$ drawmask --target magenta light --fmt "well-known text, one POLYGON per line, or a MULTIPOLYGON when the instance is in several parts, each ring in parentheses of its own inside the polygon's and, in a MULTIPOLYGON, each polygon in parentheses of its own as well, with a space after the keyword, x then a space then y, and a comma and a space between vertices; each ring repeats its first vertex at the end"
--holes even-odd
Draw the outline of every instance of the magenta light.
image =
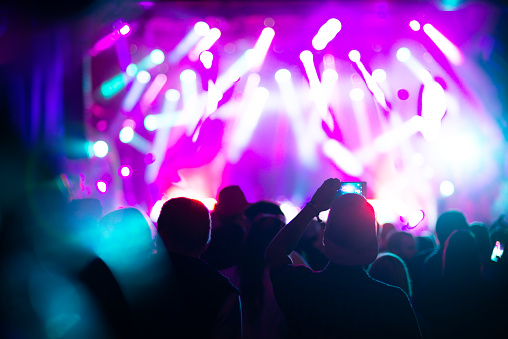
POLYGON ((119 176, 123 178, 127 178, 131 176, 132 172, 131 166, 125 165, 124 166, 120 167, 119 172, 119 176))
POLYGON ((409 24, 410 28, 414 31, 419 31, 421 27, 420 23, 418 21, 414 20, 412 20, 409 24))
POLYGON ((355 62, 355 63, 360 61, 361 57, 360 53, 356 50, 351 50, 348 55, 349 59, 353 62, 355 62))
POLYGON ((103 194, 107 192, 107 183, 101 180, 96 182, 96 187, 98 191, 102 194, 103 194))
POLYGON ((197 61, 201 52, 205 51, 212 47, 215 43, 220 37, 221 35, 221 31, 217 28, 213 28, 209 30, 209 31, 196 45, 189 53, 189 59, 192 61, 197 61))
POLYGON ((253 49, 252 58, 252 64, 251 69, 254 71, 258 71, 263 64, 267 53, 275 35, 275 31, 270 27, 265 27, 262 31, 253 49))
POLYGON ((323 50, 331 40, 333 40, 337 34, 341 29, 341 24, 338 19, 332 18, 327 21, 319 30, 312 40, 313 47, 317 50, 323 50))
POLYGON ((212 64, 213 59, 213 55, 211 52, 207 51, 203 51, 200 55, 199 58, 203 65, 206 69, 210 69, 212 64))
POLYGON ((425 24, 423 27, 423 31, 428 35, 430 39, 434 42, 447 58, 449 61, 455 65, 458 65, 462 63, 463 59, 462 55, 459 49, 449 40, 433 26, 430 24, 425 24))
POLYGON ((124 24, 119 30, 119 31, 122 36, 128 36, 130 34, 131 30, 130 26, 128 24, 124 24))

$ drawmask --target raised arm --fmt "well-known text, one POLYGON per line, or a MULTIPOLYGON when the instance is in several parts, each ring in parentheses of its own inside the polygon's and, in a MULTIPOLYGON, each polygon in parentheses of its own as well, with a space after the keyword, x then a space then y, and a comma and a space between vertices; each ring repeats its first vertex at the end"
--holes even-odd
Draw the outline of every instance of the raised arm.
POLYGON ((336 193, 340 186, 340 180, 335 178, 330 178, 325 181, 317 190, 314 194, 311 201, 302 209, 294 219, 281 229, 267 247, 265 254, 265 258, 267 265, 271 268, 292 263, 288 256, 296 247, 303 232, 313 218, 317 216, 322 211, 328 210, 334 198, 336 193))

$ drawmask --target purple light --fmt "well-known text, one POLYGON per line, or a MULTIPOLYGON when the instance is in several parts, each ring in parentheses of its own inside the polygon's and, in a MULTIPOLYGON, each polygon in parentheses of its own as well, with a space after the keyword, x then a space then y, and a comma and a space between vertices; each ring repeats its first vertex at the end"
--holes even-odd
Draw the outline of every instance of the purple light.
POLYGON ((429 37, 438 47, 453 64, 458 65, 462 63, 463 59, 462 55, 459 49, 441 33, 435 28, 430 24, 426 24, 423 26, 423 30, 429 37))
POLYGON ((213 59, 213 55, 211 52, 207 51, 203 51, 200 55, 200 57, 199 58, 203 65, 206 69, 210 69, 212 64, 213 59))
POLYGON ((317 50, 323 50, 331 40, 333 40, 337 34, 341 29, 341 24, 338 19, 332 18, 327 21, 319 30, 312 40, 313 47, 317 50))
POLYGON ((96 187, 98 191, 102 194, 103 194, 107 192, 107 183, 101 180, 96 182, 96 187))
POLYGON ((410 28, 414 31, 419 31, 421 27, 420 23, 418 21, 414 20, 412 20, 409 24, 410 28))
POLYGON ((121 167, 120 166, 119 173, 118 171, 120 177, 125 178, 127 178, 131 176, 132 172, 131 166, 125 165, 121 167))
POLYGON ((349 59, 353 62, 359 62, 361 58, 360 53, 356 50, 351 50, 348 55, 349 59))
POLYGON ((123 36, 128 36, 130 34, 131 30, 130 26, 127 24, 123 25, 119 30, 120 34, 123 36))
POLYGON ((407 100, 409 98, 409 94, 408 91, 404 89, 400 89, 397 93, 398 96, 400 100, 407 100))

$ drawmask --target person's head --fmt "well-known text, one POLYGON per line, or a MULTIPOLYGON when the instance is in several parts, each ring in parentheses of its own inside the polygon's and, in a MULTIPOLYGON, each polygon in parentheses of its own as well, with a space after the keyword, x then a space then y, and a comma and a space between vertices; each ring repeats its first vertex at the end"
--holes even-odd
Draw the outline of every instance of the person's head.
POLYGON ((217 202, 214 208, 214 213, 220 223, 234 223, 243 224, 244 215, 243 213, 246 208, 250 205, 240 187, 236 185, 232 185, 222 188, 219 192, 217 198, 217 202))
POLYGON ((172 252, 176 252, 195 257, 199 257, 206 249, 210 241, 211 231, 210 213, 203 203, 197 200, 182 197, 171 199, 165 202, 161 210, 157 223, 157 229, 168 251, 172 252))
POLYGON ((341 265, 350 266, 362 266, 370 264, 375 260, 378 253, 378 245, 376 231, 376 222, 374 209, 363 196, 356 194, 345 194, 340 196, 332 202, 325 228, 323 241, 325 248, 325 254, 331 262, 341 265))
POLYGON ((464 229, 469 226, 463 213, 453 210, 442 213, 437 219, 435 232, 441 247, 445 245, 444 244, 447 239, 455 230, 464 229))
POLYGON ((481 279, 481 262, 477 244, 473 234, 467 230, 461 229, 453 232, 445 243, 443 255, 443 274, 444 278, 466 281, 473 279, 481 279))
POLYGON ((479 222, 475 222, 470 225, 469 229, 475 237, 477 242, 478 248, 482 257, 482 260, 486 260, 489 259, 492 249, 492 245, 490 240, 488 227, 484 224, 479 222))
POLYGON ((416 253, 416 241, 411 233, 400 231, 402 232, 396 232, 391 235, 388 240, 388 251, 392 252, 400 257, 405 261, 411 259, 416 253))
POLYGON ((417 250, 417 252, 428 250, 432 250, 435 248, 435 244, 432 237, 427 236, 416 236, 415 238, 417 250))
POLYGON ((141 259, 152 254, 155 248, 150 225, 151 222, 145 215, 135 208, 130 207, 128 208, 122 208, 111 212, 105 215, 99 222, 99 226, 101 237, 97 245, 98 254, 105 260, 120 264, 123 262, 131 262, 132 260, 141 259))
POLYGON ((398 256, 392 253, 380 253, 374 262, 369 266, 368 271, 369 275, 373 278, 391 285, 399 287, 406 292, 406 293, 410 298, 412 295, 412 290, 408 270, 403 260, 398 256))
POLYGON ((278 204, 270 201, 263 200, 254 203, 250 205, 245 209, 244 213, 250 223, 255 222, 255 219, 265 216, 276 216, 285 220, 285 216, 283 212, 278 204))

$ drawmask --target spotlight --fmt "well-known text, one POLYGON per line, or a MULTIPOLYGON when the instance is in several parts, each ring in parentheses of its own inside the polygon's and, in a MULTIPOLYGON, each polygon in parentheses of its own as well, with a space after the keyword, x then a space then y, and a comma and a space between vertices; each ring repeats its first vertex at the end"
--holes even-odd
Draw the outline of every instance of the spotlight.
POLYGON ((132 170, 130 166, 125 165, 120 167, 119 172, 120 177, 125 178, 127 178, 131 176, 132 172, 132 170))
POLYGON ((359 52, 356 50, 351 50, 348 55, 348 56, 352 62, 359 62, 361 57, 359 52))
POLYGON ((364 91, 360 88, 355 88, 351 90, 349 94, 350 99, 354 101, 359 101, 363 99, 364 97, 364 91))
POLYGON ((142 70, 143 71, 139 71, 136 76, 136 80, 143 84, 145 84, 149 82, 151 78, 151 74, 146 71, 142 70))
POLYGON ((138 71, 138 68, 136 64, 129 64, 126 69, 126 74, 129 76, 134 77, 138 71))
POLYGON ((396 56, 399 61, 404 62, 408 61, 411 56, 411 53, 409 49, 405 47, 402 47, 397 51, 396 56))
POLYGON ((185 83, 189 83, 195 81, 196 79, 196 74, 193 70, 187 69, 183 71, 180 76, 180 80, 185 83))
POLYGON ((169 101, 173 102, 177 102, 180 98, 180 93, 178 90, 174 89, 168 89, 165 94, 165 98, 169 101))
POLYGON ((447 180, 444 180, 440 185, 440 192, 442 196, 446 197, 451 196, 454 192, 454 187, 453 183, 447 180))
POLYGON ((418 21, 414 20, 412 20, 409 24, 410 28, 414 31, 419 31, 421 27, 420 23, 418 21))
POLYGON ((133 140, 134 134, 134 129, 133 131, 132 127, 125 127, 123 128, 122 128, 119 134, 120 141, 124 143, 128 143, 133 140))
POLYGON ((383 82, 386 78, 386 72, 382 69, 375 69, 372 74, 372 78, 378 83, 383 82))
POLYGON ((105 157, 108 153, 109 149, 107 143, 103 141, 98 141, 94 143, 93 148, 94 153, 97 157, 101 158, 105 157))
POLYGON ((96 182, 96 187, 98 191, 102 194, 103 194, 107 192, 107 183, 101 180, 96 182))
POLYGON ((285 69, 279 69, 275 74, 275 80, 278 82, 285 82, 290 80, 291 78, 291 74, 289 70, 285 69))
POLYGON ((157 49, 155 49, 150 53, 150 57, 153 63, 157 65, 162 63, 165 59, 165 55, 164 54, 161 50, 157 49))
POLYGON ((208 24, 202 21, 199 21, 194 25, 194 29, 195 33, 201 36, 204 36, 209 32, 210 28, 208 24))

